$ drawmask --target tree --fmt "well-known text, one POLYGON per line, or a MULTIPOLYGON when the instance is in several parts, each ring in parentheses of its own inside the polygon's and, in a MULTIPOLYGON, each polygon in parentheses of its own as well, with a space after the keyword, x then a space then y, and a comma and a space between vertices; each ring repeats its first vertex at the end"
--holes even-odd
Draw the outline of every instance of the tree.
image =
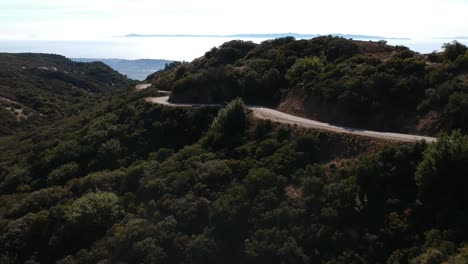
POLYGON ((314 161, 319 159, 320 157, 320 145, 317 136, 310 134, 304 134, 306 135, 301 135, 297 140, 297 150, 300 152, 304 153, 304 155, 306 162, 314 161))
POLYGON ((216 263, 217 257, 217 253, 218 251, 216 242, 211 238, 209 233, 205 231, 205 232, 200 234, 196 236, 192 236, 189 246, 190 251, 191 263, 216 263))
POLYGON ((286 77, 290 83, 295 84, 299 83, 301 81, 310 81, 320 71, 323 66, 322 61, 317 57, 307 57, 305 58, 297 59, 293 66, 287 71, 286 77))
POLYGON ((248 190, 253 193, 257 192, 258 190, 265 189, 275 186, 275 185, 277 181, 277 177, 274 173, 267 169, 263 168, 257 168, 259 169, 254 169, 250 170, 244 181, 246 185, 248 190))
POLYGON ((116 221, 123 215, 123 211, 120 206, 118 196, 113 193, 107 192, 98 192, 87 193, 67 206, 57 206, 51 209, 51 219, 57 220, 58 225, 55 226, 51 239, 49 243, 57 256, 53 257, 58 257, 73 251, 87 245, 99 237, 116 221))
POLYGON ((455 61, 460 55, 464 54, 467 49, 467 47, 459 42, 455 40, 453 42, 449 43, 445 43, 443 46, 444 50, 444 54, 446 58, 447 59, 451 61, 455 61))
POLYGON ((79 170, 79 165, 73 162, 65 164, 54 170, 48 175, 47 180, 48 184, 51 185, 58 184, 62 184, 75 177, 78 176, 79 170))
POLYGON ((204 139, 204 145, 216 147, 232 146, 237 143, 242 139, 249 124, 249 120, 248 111, 242 99, 238 98, 231 102, 224 108, 220 110, 217 116, 212 123, 210 130, 207 135, 204 139))
POLYGON ((272 122, 269 120, 259 120, 257 124, 254 131, 254 137, 259 140, 264 139, 269 136, 270 136, 271 133, 273 128, 272 122))
POLYGON ((287 230, 280 230, 276 228, 271 229, 262 229, 255 232, 250 238, 246 240, 245 253, 250 263, 309 263, 310 260, 296 240, 288 234, 287 230))
POLYGON ((468 93, 457 92, 450 95, 447 105, 445 106, 443 115, 445 119, 449 123, 449 127, 461 129, 464 133, 468 131, 468 93))
POLYGON ((71 223, 82 225, 87 225, 97 227, 105 227, 117 220, 123 212, 120 207, 118 196, 109 192, 95 192, 86 194, 75 201, 70 205, 66 211, 66 220, 71 223))
POLYGON ((416 183, 419 189, 419 197, 423 203, 436 209, 447 208, 465 208, 468 201, 468 192, 465 191, 468 184, 468 173, 466 167, 468 163, 468 135, 463 135, 458 131, 454 131, 452 135, 442 134, 438 139, 436 143, 430 145, 424 153, 423 161, 418 165, 416 173, 416 183))

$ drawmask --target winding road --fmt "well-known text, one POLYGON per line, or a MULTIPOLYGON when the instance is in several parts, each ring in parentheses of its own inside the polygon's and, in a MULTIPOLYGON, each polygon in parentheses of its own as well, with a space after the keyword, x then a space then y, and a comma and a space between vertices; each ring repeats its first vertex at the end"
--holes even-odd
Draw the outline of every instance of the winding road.
POLYGON ((150 87, 151 87, 152 84, 139 84, 134 87, 135 91, 138 91, 146 89, 150 87))
MULTIPOLYGON (((254 116, 260 119, 268 119, 275 122, 286 124, 297 125, 308 128, 321 129, 334 132, 351 134, 368 137, 390 140, 408 142, 412 142, 424 140, 427 142, 435 142, 436 138, 417 135, 393 133, 389 132, 380 132, 339 126, 299 117, 281 112, 273 109, 255 106, 248 106, 253 112, 254 116)), ((165 96, 161 97, 149 97, 145 99, 147 102, 174 107, 192 107, 215 106, 223 106, 219 104, 176 104, 168 101, 169 96, 165 96)), ((167 94, 171 92, 164 92, 167 94)))

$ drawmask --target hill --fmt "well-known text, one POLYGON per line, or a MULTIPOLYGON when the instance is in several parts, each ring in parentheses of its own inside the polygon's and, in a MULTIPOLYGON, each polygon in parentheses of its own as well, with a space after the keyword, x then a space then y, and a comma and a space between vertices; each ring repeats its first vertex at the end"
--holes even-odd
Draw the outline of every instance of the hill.
MULTIPOLYGON (((33 127, 29 130, 0 138, 0 263, 324 263, 328 264, 403 263, 419 264, 436 263, 468 263, 468 201, 466 169, 468 162, 468 136, 459 131, 441 134, 436 142, 405 143, 285 125, 258 119, 248 110, 241 99, 235 99, 223 107, 169 107, 148 103, 145 98, 164 95, 152 86, 138 91, 127 89, 109 94, 82 110, 45 127, 33 127)), ((191 63, 173 63, 149 77, 161 87, 174 89, 174 100, 223 100, 235 95, 242 82, 255 81, 258 75, 245 75, 244 70, 265 65, 269 59, 251 61, 243 54, 248 64, 224 64, 206 67, 207 63, 231 62, 248 47, 254 47, 247 54, 258 57, 252 50, 259 47, 250 43, 232 42, 191 63), (240 83, 228 84, 237 75, 240 83)), ((244 86, 261 89, 239 93, 248 101, 280 105, 296 92, 301 93, 316 75, 310 70, 323 64, 335 67, 339 62, 326 62, 332 55, 355 49, 354 44, 385 65, 405 49, 387 46, 383 43, 351 42, 326 37, 327 48, 318 58, 308 57, 302 62, 281 55, 283 48, 276 50, 265 49, 262 56, 288 61, 293 66, 282 83, 281 74, 264 74, 280 77, 260 79, 270 86, 244 86), (264 92, 295 81, 300 80, 297 85, 279 91, 279 96, 264 92), (300 75, 301 69, 309 69, 300 75), (255 91, 264 97, 256 97, 255 91)), ((464 48, 453 43, 441 54, 426 55, 442 77, 454 71, 459 78, 460 53, 464 48)), ((426 60, 424 55, 412 55, 392 70, 400 69, 393 78, 402 77, 413 60, 426 60)), ((458 93, 463 98, 463 90, 448 90, 448 98, 458 93)), ((32 82, 38 80, 35 74, 20 76, 32 82)), ((265 71, 277 71, 281 68, 263 66, 265 71)), ((348 58, 336 58, 350 67, 348 58)), ((281 38, 277 43, 292 42, 281 38)))
POLYGON ((254 119, 238 99, 219 112, 217 108, 168 108, 147 103, 143 99, 155 91, 145 90, 114 96, 77 116, 68 118, 58 126, 0 140, 0 263, 318 263, 466 263, 467 221, 465 168, 468 157, 468 138, 457 133, 440 137, 438 142, 429 146, 423 142, 405 144, 280 125, 254 119))
POLYGON ((374 42, 350 40, 338 37, 325 36, 307 40, 296 40, 290 37, 266 41, 260 44, 241 41, 231 41, 214 48, 198 59, 158 73, 147 79, 157 87, 164 90, 172 90, 171 102, 213 102, 228 101, 237 97, 243 98, 247 103, 274 106, 281 110, 327 122, 348 126, 378 130, 433 135, 441 131, 449 131, 456 129, 468 130, 466 111, 468 94, 468 55, 465 46, 457 42, 447 44, 444 52, 424 55, 414 52, 403 46, 388 46, 385 41, 374 42))
POLYGON ((38 125, 46 124, 77 113, 93 105, 99 98, 130 86, 132 81, 102 63, 82 63, 74 62, 62 56, 46 54, 18 54, 0 53, 0 119, 2 123, 0 130, 0 135, 10 134, 15 131, 25 130, 38 125))
POLYGON ((148 75, 165 68, 166 64, 172 63, 172 61, 168 60, 141 59, 137 60, 114 59, 110 59, 96 58, 98 59, 90 58, 70 58, 74 61, 81 62, 95 62, 97 61, 102 62, 117 71, 127 76, 132 79, 137 80, 142 80, 146 79, 148 75))

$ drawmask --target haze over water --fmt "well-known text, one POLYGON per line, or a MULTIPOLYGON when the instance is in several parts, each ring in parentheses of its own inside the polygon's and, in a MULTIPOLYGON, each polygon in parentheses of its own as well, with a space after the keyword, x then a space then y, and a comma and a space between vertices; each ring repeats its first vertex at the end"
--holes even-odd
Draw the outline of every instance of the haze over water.
MULTIPOLYGON (((19 52, 51 53, 63 55, 67 57, 80 58, 109 58, 132 59, 158 59, 181 60, 190 61, 201 56, 213 47, 218 46, 232 39, 224 37, 141 37, 131 38, 117 37, 115 38, 105 38, 94 40, 51 40, 29 39, 18 39, 14 40, 0 39, 0 52, 21 53, 19 52)), ((435 50, 440 50, 443 44, 455 40, 453 39, 414 39, 410 40, 390 39, 386 41, 391 45, 402 45, 420 53, 429 53, 435 50)), ((250 40, 256 43, 259 43, 267 39, 259 38, 239 38, 242 40, 250 40)), ((458 41, 468 46, 468 39, 460 39, 458 41)))

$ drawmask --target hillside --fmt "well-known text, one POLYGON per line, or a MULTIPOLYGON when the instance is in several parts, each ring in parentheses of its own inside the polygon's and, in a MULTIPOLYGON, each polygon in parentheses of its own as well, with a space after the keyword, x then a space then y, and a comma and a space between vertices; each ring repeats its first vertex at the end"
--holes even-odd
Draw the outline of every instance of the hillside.
MULTIPOLYGON (((53 263, 64 264, 87 263, 286 263, 361 264, 374 263, 425 264, 432 263, 465 264, 468 260, 468 195, 467 191, 468 136, 461 131, 440 134, 436 142, 400 142, 276 123, 256 117, 239 97, 223 107, 171 107, 149 103, 146 98, 165 96, 152 86, 145 89, 118 89, 106 84, 109 77, 122 78, 102 63, 73 63, 59 56, 27 54, 25 61, 37 61, 41 66, 28 66, 32 70, 21 74, 21 59, 10 59, 14 76, 3 73, 2 77, 14 84, 18 80, 27 84, 46 101, 54 100, 60 104, 60 87, 52 93, 36 84, 73 84, 79 92, 78 100, 91 99, 88 108, 69 105, 69 116, 57 116, 61 121, 0 137, 0 263, 53 263), (64 69, 69 69, 58 76, 68 76, 73 69, 73 77, 96 86, 86 86, 79 82, 51 81, 50 77, 64 69)), ((350 66, 350 58, 336 57, 337 61, 324 63, 331 54, 362 52, 386 65, 402 52, 413 55, 393 68, 393 79, 403 79, 412 61, 429 60, 424 66, 425 71, 435 67, 441 76, 455 80, 462 78, 464 46, 449 46, 443 54, 419 55, 405 49, 372 42, 354 42, 337 38, 322 38, 329 44, 308 49, 312 53, 328 47, 319 57, 289 59, 281 55, 284 45, 292 42, 298 51, 310 42, 281 39, 260 44, 231 42, 190 63, 170 63, 165 69, 150 76, 157 88, 173 89, 173 101, 222 101, 239 95, 249 102, 288 108, 285 104, 307 95, 308 84, 317 89, 315 80, 324 72, 312 72, 311 67, 334 65, 350 66), (262 56, 287 61, 292 65, 283 76, 276 66, 265 67, 269 59, 248 59, 262 56), (264 67, 265 78, 259 79, 249 67, 264 67), (263 45, 281 45, 276 49, 257 49, 263 45), (218 62, 220 57, 226 64, 208 64, 218 62), (252 89, 238 91, 240 86, 252 89)), ((426 107, 448 107, 440 102, 447 99, 451 108, 465 96, 464 81, 459 80, 456 87, 444 91, 445 98, 428 102, 426 107)), ((340 74, 322 81, 340 81, 340 74)), ((25 110, 28 101, 20 101, 25 110)), ((7 100, 21 100, 10 95, 7 100)), ((361 65, 363 72, 370 65, 361 65)), ((425 111, 420 105, 416 111, 425 111)))
POLYGON ((92 106, 101 97, 131 86, 132 81, 102 63, 82 63, 74 62, 62 56, 45 54, 16 54, 0 53, 0 118, 2 125, 0 129, 0 135, 10 134, 15 131, 28 130, 36 126, 49 123, 77 113, 92 106))
POLYGON ((0 140, 0 263, 341 263, 466 263, 467 222, 466 167, 468 159, 468 138, 457 133, 442 136, 437 143, 430 145, 423 143, 398 143, 282 125, 254 119, 238 99, 219 112, 217 108, 169 108, 144 102, 144 97, 157 95, 151 89, 117 95, 54 127, 0 140))
POLYGON ((401 46, 389 46, 385 42, 355 41, 337 37, 328 36, 305 40, 296 40, 290 37, 266 41, 260 44, 240 41, 232 41, 214 48, 198 59, 157 73, 151 77, 152 83, 160 89, 173 91, 170 101, 177 102, 218 102, 229 101, 237 97, 243 98, 247 103, 273 106, 283 111, 316 119, 322 121, 346 126, 378 130, 434 135, 441 131, 451 131, 458 128, 467 133, 468 129, 467 111, 468 107, 468 53, 465 46, 456 42, 448 44, 444 52, 422 55, 401 46))
POLYGON ((169 60, 142 59, 136 60, 114 59, 110 59, 96 58, 98 59, 90 58, 72 58, 73 61, 84 62, 95 62, 97 61, 102 62, 122 74, 127 76, 132 79, 137 80, 143 80, 147 78, 151 74, 155 72, 165 68, 166 65, 173 62, 169 60))

